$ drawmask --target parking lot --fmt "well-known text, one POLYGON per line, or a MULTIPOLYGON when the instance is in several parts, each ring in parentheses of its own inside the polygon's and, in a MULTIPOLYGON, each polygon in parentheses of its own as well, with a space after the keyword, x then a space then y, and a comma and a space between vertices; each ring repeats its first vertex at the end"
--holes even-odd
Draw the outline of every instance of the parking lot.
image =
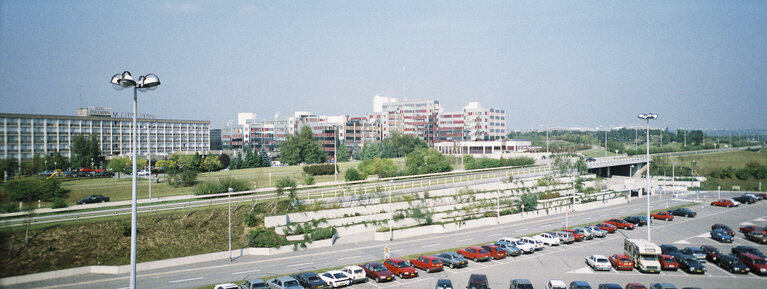
MULTIPOLYGON (((679 271, 664 271, 659 274, 644 274, 637 271, 595 271, 586 265, 585 258, 593 254, 610 255, 623 252, 623 239, 628 238, 646 238, 646 226, 633 230, 620 230, 601 239, 588 240, 558 247, 548 247, 535 253, 498 260, 477 263, 471 262, 468 268, 458 269, 445 268, 444 272, 431 273, 419 272, 421 277, 405 280, 397 279, 392 282, 379 284, 372 282, 353 286, 353 288, 433 288, 438 278, 451 279, 455 288, 465 288, 470 274, 487 274, 492 288, 508 288, 510 280, 518 278, 529 279, 536 288, 543 288, 549 279, 560 279, 568 283, 575 280, 588 281, 594 288, 601 283, 617 283, 624 287, 627 283, 636 282, 649 286, 651 283, 662 282, 672 283, 679 287, 722 288, 764 288, 767 278, 752 274, 742 275, 732 274, 711 263, 703 263, 708 271, 702 275, 694 275, 679 271)), ((744 205, 738 208, 711 207, 707 204, 690 207, 699 214, 694 218, 678 217, 669 222, 656 220, 652 227, 652 240, 657 244, 671 244, 681 248, 689 246, 713 245, 723 253, 729 253, 731 248, 740 245, 747 245, 755 247, 765 252, 767 247, 744 239, 742 233, 737 234, 732 244, 722 244, 709 237, 710 225, 717 223, 725 223, 735 230, 742 225, 752 224, 767 227, 767 216, 765 216, 767 200, 751 205, 744 205)))

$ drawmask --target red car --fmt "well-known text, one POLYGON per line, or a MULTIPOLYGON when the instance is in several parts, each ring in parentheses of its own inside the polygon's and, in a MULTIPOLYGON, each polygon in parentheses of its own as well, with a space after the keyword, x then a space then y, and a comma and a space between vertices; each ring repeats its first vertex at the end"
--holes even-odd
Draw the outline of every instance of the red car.
POLYGON ((586 236, 582 233, 578 233, 573 230, 567 229, 565 229, 561 231, 563 231, 571 233, 574 237, 574 240, 577 241, 583 241, 585 237, 586 236))
POLYGON ((723 224, 714 224, 713 226, 712 224, 711 230, 720 229, 724 231, 729 235, 733 237, 735 236, 735 232, 728 226, 723 224))
POLYGON ((394 278, 393 273, 386 268, 383 264, 375 262, 367 263, 361 266, 365 272, 367 278, 374 280, 378 283, 386 281, 392 281, 394 278))
POLYGON ((718 263, 718 260, 720 256, 722 256, 721 252, 716 248, 712 246, 708 245, 703 245, 699 247, 701 248, 706 255, 706 260, 710 261, 708 262, 718 263))
POLYGON ((658 259, 662 270, 671 270, 675 271, 679 269, 679 265, 678 263, 673 256, 662 254, 658 259))
POLYGON ((413 266, 413 267, 424 270, 428 273, 432 272, 443 271, 443 265, 442 261, 438 258, 433 256, 422 256, 415 259, 411 259, 410 262, 413 266))
POLYGON ((739 231, 745 234, 754 231, 760 231, 765 233, 766 235, 767 233, 767 228, 765 228, 757 226, 750 225, 746 225, 739 228, 739 231))
POLYGON ((638 283, 630 283, 626 285, 625 289, 647 289, 647 287, 642 284, 638 283))
POLYGON ((767 193, 759 193, 757 194, 756 195, 756 196, 761 197, 763 199, 767 199, 767 193))
POLYGON ((617 229, 617 227, 613 225, 605 223, 602 223, 595 225, 599 228, 610 233, 614 233, 617 229))
POLYGON ((384 266, 395 275, 399 276, 401 278, 411 278, 418 277, 418 273, 414 267, 407 261, 402 259, 396 258, 389 258, 384 261, 384 266))
POLYGON ((748 266, 751 272, 758 275, 767 275, 767 261, 765 261, 765 258, 752 254, 748 253, 744 253, 739 256, 740 260, 747 266, 748 266))
POLYGON ((472 246, 464 249, 457 250, 457 253, 461 254, 464 258, 473 260, 474 262, 483 261, 488 261, 491 257, 491 253, 487 250, 481 247, 476 246, 472 246))
POLYGON ((608 259, 612 265, 616 270, 625 270, 632 271, 634 266, 633 262, 629 257, 624 254, 615 254, 611 256, 608 259))
POLYGON ((730 207, 735 207, 739 206, 735 204, 732 200, 728 199, 722 199, 715 201, 711 202, 711 206, 730 207))
POLYGON ((607 221, 605 221, 605 223, 613 225, 620 229, 633 229, 635 228, 635 224, 633 224, 621 219, 611 219, 607 221))
POLYGON ((674 216, 668 212, 664 211, 665 212, 660 212, 653 214, 650 215, 650 218, 653 219, 661 219, 667 221, 672 221, 674 218, 674 216))
POLYGON ((481 247, 490 252, 491 258, 496 260, 503 259, 507 257, 507 251, 503 249, 498 246, 490 244, 488 245, 484 245, 481 247))

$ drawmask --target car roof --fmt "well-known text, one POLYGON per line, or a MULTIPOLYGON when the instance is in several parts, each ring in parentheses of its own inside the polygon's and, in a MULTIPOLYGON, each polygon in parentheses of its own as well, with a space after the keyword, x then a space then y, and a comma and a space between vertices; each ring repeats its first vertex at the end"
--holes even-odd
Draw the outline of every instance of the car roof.
POLYGON ((247 280, 248 283, 252 284, 267 283, 262 279, 251 279, 247 280))
POLYGON ((515 282, 517 284, 533 284, 527 279, 515 279, 511 281, 515 282))
POLYGON ((752 253, 745 253, 740 256, 747 257, 753 259, 766 259, 760 256, 752 253))
POLYGON ((549 283, 553 285, 566 286, 565 282, 563 280, 555 279, 551 279, 553 280, 549 280, 549 283))
POLYGON ((390 260, 396 262, 405 261, 404 259, 396 258, 390 258, 386 260, 390 260))
POLYGON ((622 258, 629 258, 626 254, 622 254, 620 253, 618 254, 613 254, 617 257, 622 258))
POLYGON ((607 259, 607 257, 603 255, 595 254, 596 255, 591 255, 595 258, 603 258, 607 259))
POLYGON ((295 278, 288 276, 281 276, 274 279, 277 279, 275 280, 284 281, 282 282, 288 281, 295 280, 295 278))
POLYGON ((355 265, 352 265, 344 267, 344 269, 353 269, 351 270, 358 269, 362 269, 362 267, 355 265))

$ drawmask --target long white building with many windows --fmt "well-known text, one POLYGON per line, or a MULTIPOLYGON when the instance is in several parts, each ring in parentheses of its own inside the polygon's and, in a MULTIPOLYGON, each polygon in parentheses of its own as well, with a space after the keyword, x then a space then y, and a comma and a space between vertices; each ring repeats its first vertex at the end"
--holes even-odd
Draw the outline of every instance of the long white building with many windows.
MULTIPOLYGON (((29 159, 36 155, 52 155, 58 151, 63 157, 71 157, 70 149, 75 135, 82 134, 87 137, 93 134, 97 136, 102 154, 107 156, 130 155, 131 149, 132 115, 113 113, 110 108, 96 108, 78 109, 78 116, 0 113, 0 158, 14 158, 18 160, 29 159)), ((138 118, 138 152, 140 156, 150 153, 154 156, 162 156, 178 152, 199 153, 203 154, 210 151, 210 121, 157 119, 147 115, 138 118)))

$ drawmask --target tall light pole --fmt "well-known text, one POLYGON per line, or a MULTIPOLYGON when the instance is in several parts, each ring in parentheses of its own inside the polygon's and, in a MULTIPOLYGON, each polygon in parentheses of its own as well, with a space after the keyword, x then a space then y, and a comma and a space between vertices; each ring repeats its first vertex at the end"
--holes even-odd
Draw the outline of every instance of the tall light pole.
POLYGON ((676 162, 674 162, 672 166, 672 186, 674 189, 674 193, 676 193, 675 180, 675 168, 676 162))
POLYGON ((130 72, 124 71, 113 76, 110 82, 115 89, 120 90, 131 87, 133 88, 133 118, 132 133, 131 137, 135 139, 131 142, 132 150, 132 182, 131 237, 131 262, 130 289, 136 289, 136 248, 137 226, 137 152, 135 137, 137 137, 137 91, 141 90, 143 92, 156 89, 161 84, 159 78, 153 74, 149 74, 139 77, 138 81, 133 80, 130 72))
POLYGON ((646 120, 647 126, 647 131, 646 136, 647 134, 646 151, 646 163, 647 161, 646 168, 646 188, 647 210, 647 240, 651 242, 650 217, 650 169, 649 146, 649 120, 658 118, 657 114, 650 113, 646 114, 639 114, 638 118, 646 120))
POLYGON ((606 127, 605 134, 605 157, 607 157, 608 150, 607 143, 607 129, 606 127))

